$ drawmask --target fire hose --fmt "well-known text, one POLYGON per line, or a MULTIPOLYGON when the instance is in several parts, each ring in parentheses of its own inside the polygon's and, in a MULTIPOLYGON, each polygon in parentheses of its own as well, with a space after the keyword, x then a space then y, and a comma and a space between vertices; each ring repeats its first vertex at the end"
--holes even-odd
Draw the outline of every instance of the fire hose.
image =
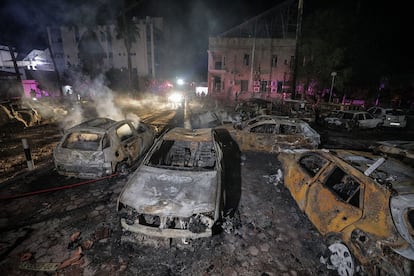
POLYGON ((118 175, 118 172, 114 174, 95 179, 85 181, 68 185, 57 187, 49 188, 41 190, 29 192, 21 194, 14 195, 0 196, 0 200, 7 200, 25 197, 55 191, 73 188, 76 187, 92 183, 102 180, 111 178, 118 175))

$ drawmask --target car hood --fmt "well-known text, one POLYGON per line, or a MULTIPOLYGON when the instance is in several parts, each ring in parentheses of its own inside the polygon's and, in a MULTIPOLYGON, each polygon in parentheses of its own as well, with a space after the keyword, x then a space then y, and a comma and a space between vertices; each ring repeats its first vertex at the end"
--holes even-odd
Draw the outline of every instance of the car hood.
POLYGON ((146 166, 141 166, 131 177, 121 194, 119 198, 119 203, 132 207, 139 213, 166 216, 188 217, 193 214, 214 211, 216 203, 217 183, 217 171, 185 171, 171 170, 146 166))

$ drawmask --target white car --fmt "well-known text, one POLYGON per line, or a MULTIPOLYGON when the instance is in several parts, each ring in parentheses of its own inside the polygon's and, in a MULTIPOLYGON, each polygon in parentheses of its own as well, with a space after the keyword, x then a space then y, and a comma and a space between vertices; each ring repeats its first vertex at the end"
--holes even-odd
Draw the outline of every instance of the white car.
POLYGON ((117 208, 121 216, 121 225, 127 231, 151 237, 193 239, 213 236, 213 227, 219 223, 224 207, 225 197, 221 183, 222 166, 221 168, 222 153, 218 144, 215 140, 213 130, 209 128, 191 130, 183 128, 174 128, 160 137, 150 150, 139 167, 129 179, 118 199, 117 208))
POLYGON ((381 118, 383 121, 383 126, 386 127, 393 127, 402 128, 406 127, 407 123, 407 119, 405 114, 403 110, 402 109, 392 108, 374 107, 370 107, 367 111, 377 118, 381 118))
POLYGON ((338 114, 338 118, 335 119, 335 125, 342 127, 348 130, 359 129, 369 129, 380 128, 383 124, 383 120, 380 118, 375 118, 369 113, 365 111, 342 111, 338 114))
POLYGON ((127 173, 129 168, 148 150, 153 143, 155 135, 154 130, 149 126, 141 122, 136 128, 134 122, 130 120, 115 121, 108 118, 96 118, 84 122, 73 127, 67 130, 61 140, 56 147, 53 154, 56 171, 62 175, 80 178, 89 179, 97 178, 117 172, 123 174, 127 173))

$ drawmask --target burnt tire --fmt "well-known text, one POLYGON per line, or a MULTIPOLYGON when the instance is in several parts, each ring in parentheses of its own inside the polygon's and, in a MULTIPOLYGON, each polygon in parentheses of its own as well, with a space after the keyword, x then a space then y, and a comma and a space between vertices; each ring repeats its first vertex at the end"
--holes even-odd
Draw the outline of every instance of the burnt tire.
POLYGON ((357 271, 357 266, 354 258, 349 249, 345 244, 341 242, 339 238, 335 237, 330 237, 332 238, 327 239, 327 248, 323 256, 321 256, 321 262, 326 264, 328 269, 335 270, 339 276, 349 276, 356 275, 357 271))
POLYGON ((123 162, 119 163, 116 167, 116 173, 117 173, 121 176, 127 176, 129 173, 129 167, 127 163, 126 162, 123 162))

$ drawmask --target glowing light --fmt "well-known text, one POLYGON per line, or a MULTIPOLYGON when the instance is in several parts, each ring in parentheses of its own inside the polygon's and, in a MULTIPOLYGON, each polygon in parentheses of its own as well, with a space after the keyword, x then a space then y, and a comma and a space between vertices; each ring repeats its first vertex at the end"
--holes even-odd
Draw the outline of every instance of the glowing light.
POLYGON ((183 95, 180 93, 175 92, 170 95, 169 94, 168 100, 173 103, 179 103, 183 101, 183 95))
POLYGON ((177 84, 179 85, 183 85, 184 84, 184 80, 180 78, 178 79, 177 80, 177 84))

